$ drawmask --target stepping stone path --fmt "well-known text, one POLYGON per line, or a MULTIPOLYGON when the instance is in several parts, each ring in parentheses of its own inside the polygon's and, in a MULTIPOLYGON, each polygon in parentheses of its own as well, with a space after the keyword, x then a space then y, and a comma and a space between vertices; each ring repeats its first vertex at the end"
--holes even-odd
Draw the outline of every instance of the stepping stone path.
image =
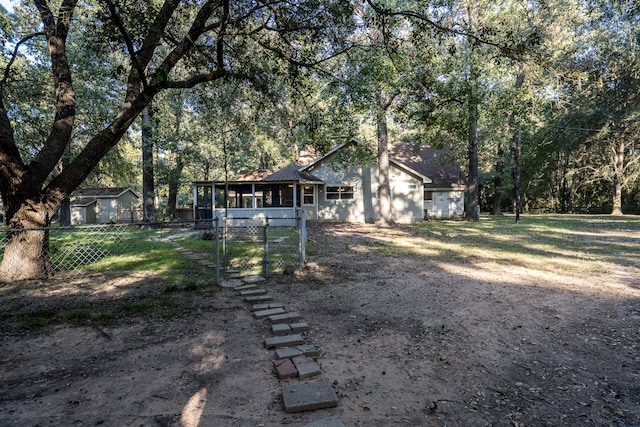
POLYGON ((332 407, 337 406, 338 402, 337 396, 330 383, 326 382, 316 382, 314 383, 302 383, 283 387, 282 395, 284 407, 287 412, 299 412, 332 407))
MULTIPOLYGON (((302 316, 295 312, 287 312, 283 303, 273 302, 273 298, 257 285, 266 281, 262 276, 251 276, 245 277, 235 271, 229 271, 219 286, 234 289, 245 302, 252 304, 250 310, 258 321, 268 319, 271 323, 271 329, 274 336, 265 339, 264 346, 275 351, 274 370, 279 379, 291 380, 296 378, 305 380, 321 375, 321 369, 316 359, 320 354, 320 348, 306 343, 301 333, 309 329, 309 325, 302 320, 302 316)), ((284 410, 289 413, 318 410, 338 406, 338 398, 330 382, 320 380, 308 382, 288 383, 282 389, 282 400, 284 410)), ((173 240, 167 239, 176 249, 192 260, 210 268, 216 268, 215 263, 202 259, 199 255, 186 250, 173 240)), ((310 423, 302 427, 345 427, 343 423, 335 416, 310 423)))
MULTIPOLYGON (((311 381, 321 375, 321 369, 316 359, 320 354, 319 347, 306 343, 302 333, 310 328, 299 313, 287 311, 283 303, 272 301, 272 297, 266 294, 266 290, 260 288, 255 284, 263 281, 253 276, 242 279, 243 283, 232 287, 244 301, 252 304, 249 308, 253 315, 258 320, 270 322, 273 336, 264 339, 264 346, 268 349, 273 349, 275 353, 275 359, 273 363, 275 374, 279 379, 289 381, 282 389, 282 399, 284 411, 291 413, 316 410, 338 406, 338 398, 330 382, 321 380, 311 381), (296 379, 310 382, 290 383, 296 379)), ((334 417, 309 423, 308 427, 344 427, 343 423, 334 417)))

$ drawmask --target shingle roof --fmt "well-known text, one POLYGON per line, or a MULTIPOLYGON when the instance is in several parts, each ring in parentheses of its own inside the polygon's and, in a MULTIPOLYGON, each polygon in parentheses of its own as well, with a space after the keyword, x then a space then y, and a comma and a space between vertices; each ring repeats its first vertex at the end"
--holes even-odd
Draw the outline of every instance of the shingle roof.
POLYGON ((451 151, 446 149, 437 149, 424 145, 417 145, 410 143, 401 143, 389 146, 389 154, 392 159, 421 174, 431 179, 431 183, 426 186, 430 188, 459 188, 466 186, 466 180, 451 151))
POLYGON ((79 190, 75 192, 76 197, 81 198, 98 198, 113 197, 117 197, 129 190, 137 197, 139 197, 134 191, 127 187, 117 187, 107 188, 102 187, 98 188, 84 188, 79 190))
POLYGON ((92 204, 97 202, 97 198, 93 197, 80 197, 75 199, 69 204, 72 206, 81 207, 88 206, 92 204))
POLYGON ((305 172, 300 171, 300 167, 293 163, 262 179, 262 181, 290 181, 313 182, 322 183, 322 180, 312 175, 305 172))

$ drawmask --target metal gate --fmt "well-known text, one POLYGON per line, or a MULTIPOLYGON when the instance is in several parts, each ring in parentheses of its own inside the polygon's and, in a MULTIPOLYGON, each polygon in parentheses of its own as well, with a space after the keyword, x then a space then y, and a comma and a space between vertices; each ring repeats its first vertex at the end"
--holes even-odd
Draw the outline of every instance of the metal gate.
POLYGON ((280 273, 288 269, 294 270, 303 268, 305 259, 306 221, 304 211, 300 211, 299 215, 295 218, 286 219, 262 218, 241 218, 227 217, 223 219, 222 236, 222 253, 224 273, 234 272, 246 275, 261 275, 266 278, 275 273, 280 273))

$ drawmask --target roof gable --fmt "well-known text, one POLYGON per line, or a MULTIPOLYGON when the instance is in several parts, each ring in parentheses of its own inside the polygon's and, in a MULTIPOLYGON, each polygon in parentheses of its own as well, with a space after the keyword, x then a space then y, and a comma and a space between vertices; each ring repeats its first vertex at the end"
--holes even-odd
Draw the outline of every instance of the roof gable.
POLYGON ((71 207, 86 207, 91 205, 97 203, 97 199, 96 198, 86 197, 80 197, 82 198, 77 198, 70 202, 71 207))
MULTIPOLYGON (((460 188, 466 185, 465 177, 457 163, 452 151, 447 149, 438 149, 424 145, 418 145, 410 143, 402 143, 389 146, 390 163, 396 167, 404 170, 418 177, 431 188, 460 188)), ((350 140, 335 147, 324 155, 318 158, 311 163, 300 168, 301 171, 311 170, 319 164, 325 161, 347 146, 360 143, 355 139, 350 140)))
POLYGON ((318 164, 323 162, 334 155, 339 151, 346 147, 352 145, 356 145, 360 142, 354 138, 352 138, 346 142, 335 147, 330 150, 322 156, 317 158, 312 162, 306 165, 300 167, 300 171, 305 171, 313 168, 318 164))
POLYGON ((466 185, 466 181, 463 173, 456 161, 452 151, 447 149, 438 149, 424 145, 417 145, 410 143, 402 143, 389 146, 389 152, 390 158, 421 175, 430 178, 429 187, 436 188, 458 188, 466 185))
POLYGON ((272 182, 277 181, 295 181, 313 183, 322 183, 322 180, 308 173, 302 171, 300 167, 292 163, 276 172, 262 179, 262 181, 272 182))
POLYGON ((119 197, 125 193, 129 191, 137 198, 139 198, 139 195, 129 187, 113 187, 111 188, 99 187, 97 188, 86 188, 78 190, 75 194, 77 198, 115 198, 119 197))

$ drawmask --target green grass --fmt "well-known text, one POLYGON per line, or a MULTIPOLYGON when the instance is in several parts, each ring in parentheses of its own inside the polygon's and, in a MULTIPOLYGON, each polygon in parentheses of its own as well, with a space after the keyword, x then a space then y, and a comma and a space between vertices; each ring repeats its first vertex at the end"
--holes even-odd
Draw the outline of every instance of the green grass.
POLYGON ((463 263, 490 261, 502 261, 524 267, 573 270, 577 272, 597 272, 611 265, 637 265, 638 237, 640 230, 640 216, 619 217, 582 215, 538 215, 522 217, 520 224, 515 224, 513 216, 483 216, 479 222, 443 221, 434 221, 403 227, 417 239, 402 239, 383 246, 380 250, 390 253, 403 253, 408 256, 414 255, 426 256, 433 261, 463 263))
MULTIPOLYGON (((214 270, 178 250, 170 241, 178 243, 181 247, 198 255, 200 259, 215 261, 215 241, 203 240, 201 232, 187 232, 179 230, 147 230, 130 227, 125 230, 94 229, 52 230, 50 240, 52 254, 74 259, 81 259, 87 255, 94 256, 87 262, 82 263, 80 272, 67 275, 61 273, 39 285, 35 283, 16 284, 12 289, 5 288, 4 296, 8 297, 19 292, 30 294, 39 286, 50 287, 57 297, 44 299, 36 292, 29 305, 15 302, 2 318, 6 320, 11 319, 25 329, 39 329, 60 324, 104 326, 139 318, 172 317, 191 310, 216 292, 214 270), (101 288, 102 284, 119 277, 128 278, 117 287, 101 288)), ((285 249, 270 259, 273 267, 277 259, 297 260, 297 232, 273 229, 269 239, 273 248, 285 249), (283 243, 271 243, 282 237, 283 243)), ((263 244, 253 242, 242 242, 229 245, 229 255, 235 259, 243 257, 258 264, 257 274, 262 272, 263 244)))
POLYGON ((108 307, 99 307, 87 305, 82 307, 68 308, 52 305, 52 306, 40 308, 31 312, 21 313, 15 317, 18 322, 23 328, 31 330, 43 329, 52 325, 61 324, 70 324, 78 326, 85 326, 95 322, 105 325, 111 324, 122 317, 108 307))
POLYGON ((153 295, 143 296, 136 300, 122 302, 114 301, 109 304, 86 303, 72 308, 59 304, 29 312, 19 313, 12 317, 22 328, 30 330, 40 330, 56 325, 65 324, 79 326, 87 326, 91 325, 110 326, 140 318, 150 318, 160 316, 170 318, 181 314, 196 306, 185 302, 192 301, 196 294, 193 294, 193 298, 185 298, 184 292, 188 291, 183 288, 181 298, 170 298, 164 295, 153 295), (182 303, 177 302, 176 299, 180 299, 182 303))
MULTIPOLYGON (((476 223, 461 221, 432 221, 390 229, 394 237, 390 238, 384 232, 372 234, 370 240, 365 240, 363 249, 395 258, 404 257, 451 265, 482 266, 484 274, 491 274, 495 265, 508 266, 509 271, 519 268, 523 275, 531 271, 550 273, 552 277, 582 277, 610 271, 616 266, 637 266, 640 249, 640 216, 526 215, 515 225, 513 216, 484 216, 476 223)), ((26 283, 4 291, 5 298, 15 294, 14 301, 4 307, 14 307, 2 317, 5 321, 12 319, 27 329, 38 329, 57 324, 88 325, 108 325, 139 318, 176 316, 191 310, 208 297, 215 295, 215 287, 211 287, 213 274, 211 270, 188 258, 169 243, 157 238, 167 236, 152 230, 137 230, 128 236, 126 242, 113 240, 110 244, 122 249, 119 255, 108 256, 84 267, 99 280, 109 274, 128 276, 139 272, 145 285, 150 285, 145 292, 126 293, 111 299, 75 298, 74 294, 80 289, 89 293, 100 284, 91 279, 73 288, 63 281, 56 284, 56 297, 46 300, 36 297, 34 308, 24 305, 24 297, 32 289, 39 290, 38 285, 26 283), (60 290, 70 286, 68 296, 60 290)), ((181 234, 175 241, 185 248, 213 261, 215 242, 202 240, 202 233, 181 234)), ((226 249, 237 259, 248 259, 262 267, 262 243, 245 241, 232 244, 226 249)), ((297 233, 281 230, 270 237, 270 242, 283 237, 280 255, 285 262, 296 264, 297 233)), ((338 251, 329 240, 307 242, 308 256, 319 253, 336 255, 338 251)), ((69 234, 64 237, 70 242, 91 236, 69 234)), ((130 286, 135 290, 138 285, 134 282, 130 286)))
MULTIPOLYGON (((261 274, 263 270, 264 251, 263 231, 259 229, 254 233, 248 232, 243 235, 238 234, 223 247, 222 241, 219 245, 220 255, 222 258, 225 249, 229 268, 242 270, 245 274, 261 274)), ((273 227, 269 229, 270 273, 275 273, 279 270, 278 266, 298 263, 298 235, 296 231, 282 227, 273 227)), ((175 240, 184 248, 198 254, 204 259, 215 262, 215 242, 211 240, 202 240, 202 234, 193 233, 175 240)))
MULTIPOLYGON (((81 269, 90 273, 111 272, 135 272, 152 271, 156 273, 158 282, 169 285, 173 284, 188 287, 193 287, 211 283, 212 279, 211 269, 200 264, 177 251, 175 247, 164 239, 173 231, 153 229, 142 229, 129 227, 124 231, 109 232, 107 228, 59 232, 51 239, 52 259, 57 252, 67 259, 86 257, 91 261, 81 264, 81 269)), ((203 258, 215 260, 212 242, 203 241, 199 232, 184 239, 187 248, 203 255, 203 258)), ((183 238, 175 239, 181 242, 183 238)))

